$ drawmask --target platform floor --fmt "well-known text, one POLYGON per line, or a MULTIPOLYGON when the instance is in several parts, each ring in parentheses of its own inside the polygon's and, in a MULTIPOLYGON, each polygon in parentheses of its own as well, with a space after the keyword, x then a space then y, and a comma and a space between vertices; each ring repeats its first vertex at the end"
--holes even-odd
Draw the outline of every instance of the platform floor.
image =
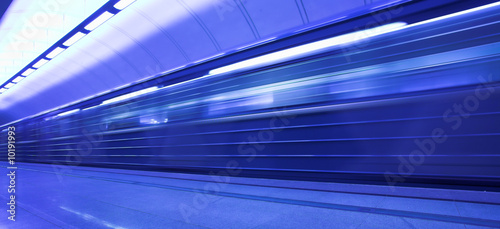
MULTIPOLYGON (((0 176, 1 192, 0 190, 1 205, 6 209, 1 210, 0 228, 204 228, 483 228, 500 227, 500 194, 484 192, 396 187, 394 190, 383 186, 287 181, 247 178, 153 172, 82 167, 61 167, 43 164, 17 164, 16 177, 16 222, 7 219, 8 186, 9 176, 0 176)), ((0 169, 6 174, 8 170, 5 166, 0 169)))

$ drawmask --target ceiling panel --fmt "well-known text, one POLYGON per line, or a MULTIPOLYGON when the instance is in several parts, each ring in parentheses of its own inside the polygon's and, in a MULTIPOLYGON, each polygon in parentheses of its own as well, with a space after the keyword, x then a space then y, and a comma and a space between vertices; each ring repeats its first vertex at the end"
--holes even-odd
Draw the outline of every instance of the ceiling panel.
MULTIPOLYGON (((220 1, 215 1, 203 8, 199 8, 194 12, 203 23, 217 41, 221 50, 227 50, 238 47, 243 44, 246 44, 256 40, 258 37, 254 36, 252 29, 246 20, 244 15, 235 1, 229 0, 218 0, 220 1)), ((193 8, 197 4, 197 0, 184 0, 186 4, 193 8)))
MULTIPOLYGON (((345 16, 346 12, 365 6, 365 0, 350 0, 346 1, 342 0, 301 0, 308 17, 311 22, 325 21, 326 20, 331 19, 342 16, 345 16)), ((386 3, 387 1, 383 1, 386 3)))
POLYGON ((248 0, 243 2, 241 10, 248 12, 250 22, 254 24, 261 38, 267 38, 273 35, 279 35, 279 33, 290 29, 296 28, 305 24, 305 22, 301 17, 300 11, 298 7, 301 6, 294 0, 257 1, 252 1, 248 0))

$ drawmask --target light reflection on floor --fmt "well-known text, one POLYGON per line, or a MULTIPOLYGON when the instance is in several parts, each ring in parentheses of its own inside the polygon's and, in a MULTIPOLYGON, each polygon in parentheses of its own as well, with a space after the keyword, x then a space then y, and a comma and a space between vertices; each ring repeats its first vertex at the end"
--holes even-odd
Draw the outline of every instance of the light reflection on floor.
MULTIPOLYGON (((387 187, 363 185, 333 184, 310 182, 276 181, 263 179, 231 178, 229 183, 214 182, 214 178, 209 176, 81 167, 70 167, 62 173, 56 173, 51 165, 31 164, 20 164, 17 171, 16 208, 16 222, 9 222, 5 213, 0 221, 3 228, 204 228, 403 228, 483 228, 500 226, 500 198, 498 193, 487 193, 470 191, 413 189, 421 198, 410 198, 400 196, 412 189, 397 189, 395 194, 390 196, 387 187), (487 200, 491 198, 493 204, 477 203, 469 201, 451 201, 455 199, 470 199, 470 195, 477 195, 478 199, 487 200), (436 200, 432 195, 449 200, 436 200), (370 194, 354 194, 356 190, 370 194), (279 186, 289 186, 294 188, 284 188, 279 186)), ((7 190, 8 176, 2 176, 0 180, 3 190, 7 190)), ((7 202, 7 191, 1 191, 2 202, 7 202)))

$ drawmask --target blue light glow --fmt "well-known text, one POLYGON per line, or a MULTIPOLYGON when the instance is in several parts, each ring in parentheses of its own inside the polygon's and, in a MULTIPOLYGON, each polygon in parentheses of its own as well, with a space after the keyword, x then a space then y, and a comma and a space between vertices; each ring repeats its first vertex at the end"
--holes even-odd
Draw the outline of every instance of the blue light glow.
POLYGON ((354 32, 319 41, 295 47, 276 52, 239 62, 229 65, 211 70, 208 74, 213 75, 226 73, 238 70, 242 70, 278 63, 300 57, 306 55, 310 55, 316 52, 325 51, 329 48, 358 41, 361 40, 394 31, 405 26, 407 24, 403 22, 397 22, 370 29, 354 32))
MULTIPOLYGON (((177 46, 159 46, 169 42, 165 36, 154 37, 162 23, 143 30, 152 18, 141 18, 137 13, 149 16, 170 16, 162 6, 150 11, 143 7, 146 0, 137 3, 89 34, 83 28, 87 23, 78 27, 85 37, 68 48, 60 44, 78 31, 73 31, 9 79, 15 90, 0 87, 0 109, 7 112, 0 114, 0 145, 9 146, 15 136, 17 180, 18 220, 9 224, 30 227, 51 228, 55 226, 85 228, 217 228, 352 227, 433 228, 477 226, 494 227, 500 224, 500 195, 497 191, 500 178, 500 149, 497 144, 499 133, 494 123, 500 119, 500 85, 500 73, 495 71, 500 62, 500 39, 496 39, 500 18, 500 6, 478 13, 419 26, 396 23, 337 36, 329 34, 333 29, 360 26, 371 19, 369 13, 340 26, 334 25, 288 37, 293 32, 260 36, 278 36, 278 42, 243 53, 234 50, 247 44, 228 46, 232 51, 226 52, 223 41, 218 49, 179 62, 175 59, 160 58, 153 62, 148 57, 163 57, 177 46), (249 55, 257 61, 210 74, 205 71, 245 60, 239 57, 249 55), (50 56, 50 64, 39 69, 29 69, 36 61, 50 56), (187 68, 170 75, 166 71, 187 62, 187 68), (220 51, 225 56, 214 62, 204 58, 220 51), (134 45, 142 42, 151 53, 137 51, 134 45), (25 69, 30 78, 17 86, 25 69), (203 65, 193 66, 197 60, 206 61, 203 65), (289 45, 276 52, 274 46, 289 45)), ((414 1, 399 18, 429 17, 425 1, 414 1)), ((255 1, 240 1, 232 13, 241 13, 237 7, 248 6, 249 15, 256 11, 255 1)), ((193 36, 191 28, 180 22, 172 22, 182 34, 185 29, 193 36)), ((395 0, 362 1, 369 10, 373 5, 395 0)), ((192 48, 197 55, 204 49, 188 43, 178 46, 192 48)), ((276 8, 273 1, 259 3, 267 10, 276 8)), ((220 0, 193 0, 189 1, 167 1, 173 4, 196 2, 220 0)), ((106 4, 110 12, 120 12, 112 7, 118 0, 106 4)), ((3 175, 0 183, 7 184, 12 177, 3 175)), ((296 14, 297 24, 305 24, 304 18, 296 14)), ((459 0, 445 7, 463 6, 459 0)), ((234 31, 220 33, 230 39, 234 31)), ((276 17, 293 19, 283 12, 276 17)), ((287 1, 295 11, 296 1, 287 1)), ((304 14, 307 4, 318 1, 304 1, 304 14)), ((100 9, 88 22, 106 9, 100 9)), ((188 35, 176 36, 179 42, 188 35)), ((321 7, 328 12, 336 9, 321 7)), ((226 22, 235 20, 227 15, 226 22)))
POLYGON ((135 97, 152 92, 158 90, 158 87, 150 87, 152 88, 142 89, 144 90, 137 91, 123 95, 107 100, 103 101, 103 105, 117 102, 127 100, 131 98, 135 97))
POLYGON ((82 109, 82 111, 86 111, 91 109, 96 108, 102 105, 100 104, 98 105, 97 105, 89 107, 82 109))
POLYGON ((58 114, 57 116, 62 117, 62 116, 66 116, 76 113, 80 111, 80 109, 76 109, 68 111, 58 114))
POLYGON ((426 24, 466 14, 482 10, 500 5, 500 2, 490 4, 466 10, 451 14, 427 20, 409 25, 403 22, 397 22, 366 30, 354 32, 323 40, 303 45, 269 54, 246 60, 229 65, 214 69, 208 72, 211 75, 221 74, 239 70, 244 70, 250 68, 263 66, 277 63, 300 57, 305 54, 312 54, 318 51, 324 51, 328 48, 351 43, 368 38, 387 33, 420 25, 426 24))
POLYGON ((500 2, 497 2, 490 4, 474 8, 462 11, 455 13, 450 14, 443 16, 434 18, 416 23, 406 26, 406 28, 412 27, 416 26, 430 23, 446 19, 475 12, 500 5, 500 2))

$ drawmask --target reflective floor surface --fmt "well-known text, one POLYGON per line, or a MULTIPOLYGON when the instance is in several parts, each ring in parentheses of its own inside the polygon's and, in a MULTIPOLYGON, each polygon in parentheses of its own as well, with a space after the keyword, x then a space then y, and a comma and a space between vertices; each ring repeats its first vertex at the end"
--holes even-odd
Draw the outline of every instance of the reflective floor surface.
MULTIPOLYGON (((278 180, 141 171, 80 167, 61 167, 48 164, 19 164, 16 173, 16 222, 11 222, 3 212, 0 221, 1 228, 268 228, 483 228, 500 227, 500 194, 487 192, 378 186, 278 180)), ((4 175, 0 180, 2 188, 0 193, 1 201, 7 203, 9 177, 4 175)), ((4 213, 9 205, 1 204, 5 207, 4 213)), ((4 166, 1 171, 8 171, 4 166)))

